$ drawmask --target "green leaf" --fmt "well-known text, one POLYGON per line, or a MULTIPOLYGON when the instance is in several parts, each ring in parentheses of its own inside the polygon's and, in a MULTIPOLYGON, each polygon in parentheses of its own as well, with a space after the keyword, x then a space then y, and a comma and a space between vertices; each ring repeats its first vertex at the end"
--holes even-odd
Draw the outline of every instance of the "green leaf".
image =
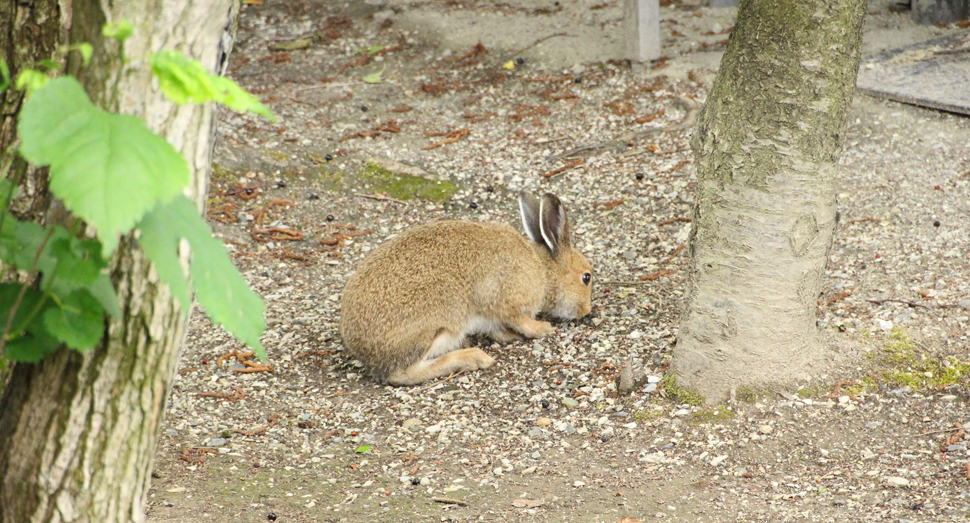
POLYGON ((374 45, 370 47, 362 51, 362 52, 367 54, 372 55, 379 52, 383 50, 388 47, 385 45, 374 45))
POLYGON ((178 51, 158 51, 153 57, 151 65, 153 74, 158 78, 164 94, 178 104, 193 103, 203 103, 209 101, 214 101, 241 112, 249 111, 275 122, 275 117, 257 98, 240 87, 230 79, 212 74, 196 61, 187 59, 178 51))
POLYGON ((10 199, 16 196, 16 189, 13 184, 9 179, 0 179, 0 212, 5 212, 8 208, 10 199))
POLYGON ((43 315, 43 324, 49 334, 68 345, 72 349, 83 351, 93 348, 103 338, 105 329, 104 312, 99 302, 91 293, 84 289, 80 289, 73 292, 62 300, 61 306, 48 308, 43 315))
POLYGON ((379 84, 381 81, 381 77, 383 73, 386 68, 386 63, 384 63, 382 69, 378 72, 367 75, 362 78, 363 82, 374 84, 379 84))
POLYGON ((34 363, 41 361, 46 355, 59 349, 62 344, 44 331, 40 331, 36 333, 28 332, 9 340, 4 350, 4 358, 19 362, 34 363))
MULTIPOLYGON (((44 294, 32 288, 28 288, 18 308, 15 312, 14 319, 4 354, 7 359, 18 361, 34 362, 39 361, 48 353, 55 351, 62 345, 47 332, 40 319, 45 309, 54 306, 44 294), (41 311, 36 316, 30 317, 36 311, 41 311)), ((0 283, 0 325, 5 325, 8 320, 13 305, 22 289, 22 284, 0 283)))
MULTIPOLYGON (((28 271, 33 265, 36 255, 48 233, 47 229, 34 222, 27 221, 23 222, 13 221, 11 235, 14 242, 12 246, 10 262, 17 266, 20 270, 28 271)), ((52 257, 42 255, 38 260, 38 270, 42 272, 52 272, 56 264, 52 257)), ((45 251, 49 253, 49 247, 45 247, 45 251)))
POLYGON ((28 69, 21 71, 16 81, 16 88, 19 90, 26 90, 29 95, 38 89, 42 88, 49 82, 49 78, 42 72, 32 69, 28 69))
POLYGON ((78 286, 86 287, 92 285, 99 276, 106 263, 101 256, 102 245, 94 239, 82 239, 66 236, 50 242, 49 255, 57 259, 53 274, 57 281, 69 283, 78 286))
POLYGON ((108 113, 94 106, 78 82, 70 77, 60 77, 35 92, 22 110, 18 127, 22 142, 20 153, 35 165, 50 165, 50 188, 77 215, 96 228, 106 254, 112 252, 117 245, 119 233, 129 230, 158 201, 168 201, 188 185, 189 169, 183 157, 167 142, 147 129, 141 120, 131 116, 108 113))
POLYGON ((134 28, 131 22, 125 18, 117 22, 103 26, 102 31, 102 35, 108 38, 112 38, 121 43, 132 35, 134 28))
POLYGON ((11 79, 10 74, 9 67, 7 63, 4 59, 0 58, 0 94, 4 93, 11 85, 11 79))
POLYGON ((187 313, 191 304, 177 249, 180 238, 187 240, 192 252, 190 272, 199 303, 203 306, 208 317, 255 350, 261 360, 266 361, 265 351, 258 340, 265 328, 264 305, 260 297, 247 284, 231 261, 221 240, 212 237, 212 232, 190 200, 180 195, 171 202, 157 207, 145 217, 139 225, 141 232, 138 241, 155 265, 160 277, 166 281, 187 313))
POLYGON ((179 242, 185 235, 184 230, 186 225, 172 223, 172 211, 169 206, 159 206, 145 216, 137 226, 140 231, 138 241, 148 258, 152 260, 161 280, 167 283, 171 292, 180 303, 182 310, 186 313, 190 310, 192 304, 188 281, 178 253, 179 242))
POLYGON ((107 313, 116 319, 121 319, 121 313, 117 299, 117 291, 115 290, 107 273, 102 273, 88 289, 107 313))
POLYGON ((357 454, 364 453, 369 451, 373 448, 372 447, 368 445, 363 445, 365 446, 359 446, 355 451, 355 453, 359 453, 357 454))

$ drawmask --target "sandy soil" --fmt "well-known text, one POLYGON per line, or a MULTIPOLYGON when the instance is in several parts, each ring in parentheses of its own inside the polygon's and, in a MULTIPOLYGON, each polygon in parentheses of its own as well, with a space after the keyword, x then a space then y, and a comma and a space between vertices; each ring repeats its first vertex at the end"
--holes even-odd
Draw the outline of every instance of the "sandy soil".
MULTIPOLYGON (((790 391, 754 393, 717 408, 687 404, 656 382, 664 375, 676 335, 694 174, 688 142, 692 102, 704 102, 736 11, 677 3, 661 8, 665 60, 644 66, 620 61, 620 2, 370 1, 362 2, 287 2, 245 6, 229 75, 263 99, 280 117, 276 124, 222 110, 208 216, 244 274, 267 303, 269 373, 240 373, 239 344, 195 313, 158 448, 148 521, 619 521, 627 516, 646 521, 966 521, 970 513, 967 444, 970 187, 970 123, 962 118, 857 95, 848 129, 839 199, 842 218, 819 306, 819 327, 842 338, 855 368, 819 372, 790 391), (499 361, 494 368, 410 388, 381 387, 344 356, 337 331, 340 291, 365 254, 403 228, 445 217, 518 222, 514 195, 521 189, 557 192, 569 206, 576 242, 595 266, 594 313, 582 321, 559 323, 555 336, 505 345, 476 341, 499 361), (618 368, 629 358, 641 377, 632 395, 617 395, 618 368)), ((957 29, 915 26, 886 2, 872 2, 866 26, 865 53, 897 47, 957 29)))

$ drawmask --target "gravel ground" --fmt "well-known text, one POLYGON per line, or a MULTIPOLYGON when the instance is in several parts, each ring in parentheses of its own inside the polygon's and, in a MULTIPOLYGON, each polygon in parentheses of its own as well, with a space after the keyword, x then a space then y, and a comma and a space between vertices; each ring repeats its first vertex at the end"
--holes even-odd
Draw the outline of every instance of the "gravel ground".
MULTIPOLYGON (((246 277, 267 302, 269 373, 243 363, 243 347, 196 312, 159 442, 148 521, 569 521, 616 522, 628 516, 644 521, 966 521, 970 514, 967 443, 970 211, 970 126, 965 118, 857 96, 842 162, 841 221, 819 304, 819 327, 840 337, 857 366, 820 375, 788 392, 750 393, 721 408, 690 405, 665 391, 663 378, 677 333, 694 174, 688 139, 693 111, 706 95, 736 11, 679 4, 661 8, 665 61, 646 67, 585 56, 589 42, 602 42, 605 55, 613 51, 620 19, 619 2, 398 2, 300 2, 245 6, 230 74, 277 112, 277 124, 222 111, 208 216, 246 277), (559 323, 556 335, 503 345, 477 340, 498 362, 493 368, 409 388, 381 387, 344 356, 337 332, 341 288, 360 260, 388 237, 410 226, 446 217, 518 222, 515 194, 522 188, 558 193, 569 207, 576 242, 596 272, 592 315, 580 321, 559 323), (627 360, 640 376, 632 395, 617 395, 617 378, 627 360), (363 59, 362 49, 387 46, 363 59), (380 71, 380 84, 361 80, 380 71)), ((955 28, 917 27, 882 3, 872 3, 866 29, 867 53, 946 33, 955 28)))

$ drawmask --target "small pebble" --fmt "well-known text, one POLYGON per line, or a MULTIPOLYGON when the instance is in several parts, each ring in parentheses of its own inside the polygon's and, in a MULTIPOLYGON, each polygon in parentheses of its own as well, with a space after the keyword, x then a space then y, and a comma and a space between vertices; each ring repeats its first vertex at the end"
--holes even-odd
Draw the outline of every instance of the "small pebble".
POLYGON ((893 487, 904 487, 910 485, 910 481, 905 478, 896 476, 890 476, 885 479, 887 484, 893 487))

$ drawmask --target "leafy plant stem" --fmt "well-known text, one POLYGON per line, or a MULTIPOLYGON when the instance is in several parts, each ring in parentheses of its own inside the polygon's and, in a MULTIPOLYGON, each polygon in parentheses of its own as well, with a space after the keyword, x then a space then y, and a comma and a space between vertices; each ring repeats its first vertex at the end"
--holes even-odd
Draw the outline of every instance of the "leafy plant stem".
MULTIPOLYGON (((28 289, 32 282, 37 271, 37 267, 42 254, 47 244, 53 235, 55 230, 55 226, 50 226, 47 234, 41 244, 36 253, 31 267, 29 271, 30 277, 25 281, 12 306, 5 326, 0 339, 0 359, 3 358, 4 351, 13 323, 17 311, 28 289)), ((38 313, 42 307, 44 300, 40 300, 38 304, 31 313, 25 325, 29 324, 38 313)))

